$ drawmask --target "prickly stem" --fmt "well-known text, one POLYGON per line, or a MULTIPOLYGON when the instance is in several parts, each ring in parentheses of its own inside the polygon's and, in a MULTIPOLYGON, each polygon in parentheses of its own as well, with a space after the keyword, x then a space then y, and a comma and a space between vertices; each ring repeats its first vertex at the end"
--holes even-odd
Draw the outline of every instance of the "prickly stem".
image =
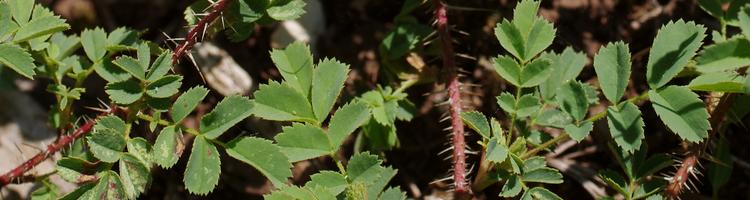
POLYGON ((456 199, 463 199, 468 198, 470 191, 466 179, 466 171, 464 130, 464 125, 460 115, 462 108, 460 86, 457 73, 453 48, 452 38, 450 34, 450 28, 448 24, 447 11, 445 7, 440 0, 433 0, 435 10, 434 11, 436 22, 436 29, 442 45, 442 58, 443 64, 442 69, 446 72, 450 107, 450 114, 452 130, 453 154, 453 178, 455 185, 455 190, 454 195, 456 199))

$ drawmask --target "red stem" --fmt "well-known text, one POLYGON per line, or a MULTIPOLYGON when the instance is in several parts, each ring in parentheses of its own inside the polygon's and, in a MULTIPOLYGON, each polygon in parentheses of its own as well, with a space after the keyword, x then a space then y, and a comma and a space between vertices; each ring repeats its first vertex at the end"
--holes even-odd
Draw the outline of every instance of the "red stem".
MULTIPOLYGON (((66 135, 61 135, 56 141, 51 144, 49 144, 45 150, 37 154, 31 158, 15 168, 4 174, 0 178, 0 189, 4 186, 9 184, 14 183, 14 180, 18 181, 22 179, 28 180, 28 176, 24 176, 25 173, 33 168, 45 160, 52 155, 61 150, 69 145, 78 138, 79 138, 89 133, 96 122, 96 120, 91 120, 86 123, 77 129, 73 133, 66 135)), ((106 112, 99 116, 103 116, 111 112, 106 112)))
POLYGON ((470 192, 466 179, 466 171, 464 129, 464 125, 460 116, 462 110, 462 106, 460 88, 460 83, 458 79, 452 42, 450 31, 448 24, 447 11, 445 7, 440 0, 434 0, 436 24, 439 37, 441 41, 443 61, 443 69, 447 74, 448 92, 449 96, 451 124, 453 133, 452 139, 453 145, 453 175, 455 187, 455 191, 454 195, 456 199, 466 199, 470 192))
POLYGON ((182 56, 192 48, 197 41, 198 34, 203 32, 208 25, 221 15, 223 11, 228 5, 231 0, 220 0, 212 5, 212 11, 207 15, 200 20, 188 33, 183 43, 176 47, 172 60, 173 65, 176 65, 182 56))

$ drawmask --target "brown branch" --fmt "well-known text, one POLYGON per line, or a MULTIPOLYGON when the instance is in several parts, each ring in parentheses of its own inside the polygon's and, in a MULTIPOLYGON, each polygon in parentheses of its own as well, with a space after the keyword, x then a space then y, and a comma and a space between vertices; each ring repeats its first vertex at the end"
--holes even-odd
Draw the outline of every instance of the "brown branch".
POLYGON ((183 56, 189 51, 190 51, 197 41, 199 33, 203 33, 208 26, 219 17, 229 4, 231 0, 221 0, 211 5, 212 9, 210 13, 201 19, 187 34, 183 43, 176 47, 173 55, 172 60, 173 65, 176 65, 181 58, 183 56))
POLYGON ((460 87, 460 83, 458 79, 453 47, 450 29, 448 25, 447 10, 440 0, 433 0, 435 8, 435 13, 437 31, 442 45, 442 55, 443 65, 442 70, 446 73, 448 88, 450 108, 450 113, 452 130, 453 154, 453 178, 455 186, 454 198, 458 199, 467 199, 471 193, 466 180, 466 171, 464 131, 464 125, 460 116, 462 109, 460 87))
MULTIPOLYGON (((26 161, 8 172, 0 176, 0 188, 11 183, 22 183, 28 181, 29 177, 34 177, 24 174, 57 152, 70 145, 74 141, 90 132, 96 121, 96 119, 87 122, 72 133, 67 135, 62 135, 57 138, 56 141, 48 145, 46 149, 26 161)), ((97 118, 112 113, 112 110, 100 114, 97 118)))

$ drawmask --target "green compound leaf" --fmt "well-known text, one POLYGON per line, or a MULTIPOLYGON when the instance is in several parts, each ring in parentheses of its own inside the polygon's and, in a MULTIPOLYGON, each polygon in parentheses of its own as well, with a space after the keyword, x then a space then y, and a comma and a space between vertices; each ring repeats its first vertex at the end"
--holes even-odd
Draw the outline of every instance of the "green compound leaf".
POLYGON ((407 198, 406 193, 397 188, 392 187, 387 189, 381 194, 380 195, 378 199, 381 200, 404 200, 407 198))
POLYGON ((564 126, 564 130, 569 134, 571 138, 579 142, 583 140, 593 129, 593 123, 588 121, 587 121, 577 126, 578 125, 570 124, 564 126))
POLYGON ((705 35, 706 28, 701 25, 697 25, 693 22, 684 22, 682 19, 675 22, 670 22, 660 28, 654 41, 651 49, 647 65, 647 81, 651 89, 657 89, 662 87, 681 71, 692 57, 701 45, 705 35))
POLYGON ((610 102, 617 103, 621 98, 627 86, 631 70, 631 59, 628 45, 620 41, 621 42, 610 43, 599 49, 598 53, 594 59, 594 65, 597 76, 599 78, 600 86, 605 96, 610 102))
POLYGON ((57 161, 56 169, 58 174, 65 180, 72 183, 79 183, 88 181, 95 180, 96 177, 94 175, 97 169, 97 165, 82 159, 74 157, 64 157, 57 161))
POLYGON ((121 152, 125 148, 126 144, 124 132, 120 132, 113 129, 106 128, 95 129, 94 133, 87 137, 88 143, 92 154, 98 159, 105 162, 112 163, 116 162, 120 157, 121 152))
POLYGON ((136 79, 130 79, 121 82, 111 83, 107 84, 105 92, 107 93, 114 102, 125 105, 133 103, 138 100, 143 96, 143 88, 141 88, 140 82, 136 79))
POLYGON ((126 130, 126 124, 123 120, 118 117, 114 115, 108 115, 99 119, 94 127, 94 129, 111 129, 117 132, 125 134, 126 130))
POLYGON ((558 128, 562 128, 566 125, 573 123, 573 119, 566 113, 558 109, 554 108, 552 109, 548 109, 542 112, 541 114, 536 117, 536 124, 544 126, 548 126, 558 128))
POLYGON ((15 71, 20 74, 30 79, 33 79, 33 76, 36 74, 34 70, 36 67, 33 62, 34 61, 30 54, 23 49, 16 45, 10 44, 0 44, 0 64, 7 66, 15 71))
POLYGON ((311 95, 312 105, 315 116, 318 121, 324 121, 329 114, 341 91, 348 76, 347 76, 349 66, 334 59, 325 59, 317 65, 314 71, 312 92, 311 95))
POLYGON ((558 88, 567 81, 574 80, 581 72, 587 61, 586 53, 580 52, 575 52, 571 47, 567 47, 561 54, 549 53, 541 53, 540 58, 550 59, 551 63, 551 68, 550 77, 539 85, 541 97, 546 100, 552 100, 556 93, 558 88))
POLYGON ((520 87, 532 87, 538 85, 547 79, 550 75, 552 71, 551 64, 548 59, 536 59, 523 68, 514 60, 512 58, 505 56, 500 56, 495 59, 494 67, 496 72, 504 79, 514 85, 520 87))
POLYGON ((130 74, 134 77, 138 78, 140 80, 146 80, 145 77, 145 66, 141 66, 141 65, 138 60, 129 56, 122 56, 111 62, 114 64, 130 74))
POLYGON ((157 138, 154 144, 152 155, 155 163, 164 168, 171 168, 175 164, 176 164, 184 148, 181 138, 181 131, 174 126, 169 126, 162 129, 157 138))
POLYGON ((95 183, 88 183, 80 186, 78 188, 71 192, 60 198, 58 199, 61 200, 73 200, 86 199, 82 196, 87 192, 90 191, 95 185, 95 183))
POLYGON ((314 188, 306 187, 290 186, 288 187, 284 187, 279 190, 276 190, 269 194, 262 196, 267 200, 328 200, 336 200, 336 197, 332 194, 330 194, 326 188, 322 187, 312 187, 314 188))
POLYGON ((538 111, 541 105, 540 99, 536 96, 533 94, 525 94, 519 98, 518 103, 515 110, 516 116, 520 118, 529 116, 533 114, 538 111))
POLYGON ((738 23, 743 35, 746 37, 750 37, 750 6, 745 6, 739 9, 738 18, 738 23))
POLYGON ((485 160, 493 162, 499 164, 506 160, 508 156, 508 147, 497 137, 493 137, 488 141, 486 150, 487 154, 485 160))
POLYGON ((561 86, 558 90, 556 98, 557 102, 562 110, 569 114, 576 121, 580 121, 586 116, 588 109, 588 102, 586 93, 583 84, 577 81, 571 81, 561 86))
POLYGON ((304 14, 305 12, 304 8, 306 4, 303 0, 290 0, 288 1, 273 1, 273 4, 278 4, 275 2, 285 2, 285 4, 279 5, 271 5, 266 11, 268 15, 272 18, 280 21, 285 20, 292 20, 297 18, 304 14))
POLYGON ((522 70, 520 65, 516 61, 509 57, 505 56, 500 56, 494 59, 494 68, 497 73, 504 79, 512 84, 516 86, 521 86, 521 81, 519 78, 522 70))
POLYGON ((143 163, 140 159, 133 155, 129 153, 122 154, 119 164, 119 170, 122 181, 123 188, 125 192, 129 199, 135 199, 141 194, 145 191, 146 187, 152 180, 150 173, 149 167, 143 163))
POLYGON ((100 59, 104 57, 107 51, 107 36, 105 31, 101 28, 97 28, 93 30, 88 29, 84 30, 81 34, 81 43, 87 56, 92 62, 96 62, 100 60, 100 59))
POLYGON ((649 97, 657 114, 660 118, 669 128, 683 139, 693 142, 699 142, 708 137, 707 131, 711 129, 708 119, 709 116, 704 104, 700 99, 697 94, 691 92, 688 88, 680 86, 669 86, 665 88, 657 91, 653 90, 649 91, 649 97))
POLYGON ((551 64, 549 60, 545 59, 535 59, 524 68, 522 70, 518 79, 522 82, 520 86, 525 88, 529 87, 533 87, 539 85, 549 77, 552 71, 551 64))
POLYGON ((500 194, 499 192, 499 196, 504 197, 513 197, 517 195, 521 192, 522 188, 522 184, 523 184, 518 176, 512 175, 506 181, 502 188, 500 194))
POLYGON ((194 139, 190 156, 186 168, 183 181, 188 191, 193 194, 204 195, 212 191, 218 182, 221 171, 221 162, 219 153, 215 146, 208 141, 204 136, 196 136, 194 139))
POLYGON ((546 161, 544 157, 538 156, 533 156, 524 161, 523 171, 525 172, 529 172, 546 167, 546 161))
POLYGON ((113 83, 127 80, 132 77, 129 73, 114 65, 108 57, 106 57, 94 63, 93 66, 97 74, 108 82, 113 83))
POLYGON ((146 167, 150 169, 153 164, 153 159, 151 155, 152 150, 151 145, 145 138, 139 137, 128 139, 126 148, 127 146, 128 153, 130 153, 141 161, 146 167))
POLYGON ((148 42, 140 42, 136 47, 138 64, 144 69, 144 71, 149 68, 149 64, 151 61, 151 53, 150 49, 149 44, 148 42))
POLYGON ((711 73, 703 74, 699 76, 694 79, 689 83, 688 88, 695 91, 723 92, 737 93, 741 93, 745 92, 745 85, 746 77, 741 76, 737 72, 733 71, 721 71, 711 73))
POLYGON ((252 166, 268 178, 275 187, 280 188, 285 186, 288 178, 292 176, 291 169, 292 166, 287 156, 282 153, 279 147, 264 139, 251 137, 239 137, 227 143, 226 151, 229 156, 246 163, 252 166))
POLYGON ((272 59, 288 86, 297 90, 306 99, 310 96, 310 92, 313 76, 313 59, 309 47, 301 42, 296 42, 287 46, 287 48, 282 50, 278 49, 274 49, 271 53, 271 57, 272 59))
POLYGON ((699 72, 705 73, 723 71, 732 70, 749 65, 750 65, 750 41, 744 37, 737 37, 705 47, 700 53, 696 60, 698 62, 696 67, 699 72))
POLYGON ((149 84, 146 89, 146 94, 151 97, 158 98, 166 98, 170 97, 178 92, 182 82, 182 76, 176 75, 169 75, 161 78, 156 81, 149 84))
POLYGON ((33 191, 30 195, 31 196, 31 200, 55 200, 59 199, 57 197, 59 193, 59 187, 52 183, 50 183, 49 179, 44 179, 46 180, 38 181, 40 185, 40 186, 33 191))
POLYGON ((479 134, 485 139, 489 139, 492 135, 490 125, 486 117, 482 114, 476 111, 472 111, 468 112, 462 112, 461 115, 462 121, 470 128, 475 131, 479 134))
POLYGON ((534 188, 527 190, 521 198, 521 200, 561 200, 563 199, 554 193, 542 187, 534 187, 534 188))
POLYGON ((193 111, 198 104, 205 98, 209 91, 205 88, 201 86, 191 88, 182 94, 177 98, 172 106, 171 114, 172 120, 176 123, 180 122, 193 111))
POLYGON ((305 187, 311 187, 321 186, 327 189, 331 194, 335 195, 339 194, 345 190, 348 184, 346 178, 338 172, 330 171, 324 171, 311 175, 311 180, 305 183, 305 187))
POLYGON ((17 30, 18 26, 12 19, 12 14, 10 6, 6 3, 0 3, 0 40, 5 40, 13 33, 17 30))
POLYGON ((124 27, 120 27, 110 32, 106 39, 105 44, 106 49, 110 51, 134 50, 137 42, 139 37, 137 32, 133 30, 124 27))
POLYGON ((62 31, 69 29, 70 27, 65 21, 58 16, 46 16, 33 19, 29 23, 22 25, 15 35, 13 40, 17 43, 23 42, 43 36, 62 31))
POLYGON ((92 188, 84 193, 79 199, 126 199, 127 197, 123 189, 122 183, 120 178, 116 172, 110 170, 110 171, 103 172, 99 173, 99 179, 96 185, 92 188))
POLYGON ((385 167, 381 166, 382 161, 377 158, 377 156, 367 153, 359 153, 352 156, 347 167, 347 179, 352 183, 361 183, 365 185, 367 190, 367 199, 376 199, 379 193, 383 190, 390 180, 395 175, 397 171, 389 167, 385 167))
POLYGON ((33 9, 34 9, 35 1, 12 0, 11 0, 10 1, 6 1, 10 8, 10 12, 11 12, 13 17, 18 23, 22 25, 28 22, 31 16, 33 9))
POLYGON ((316 121, 311 105, 305 96, 286 82, 282 84, 272 81, 267 85, 261 85, 259 89, 254 93, 255 99, 255 104, 254 115, 264 119, 278 121, 289 121, 312 122, 316 121))
POLYGON ((328 128, 328 132, 330 141, 334 148, 334 151, 338 151, 338 149, 341 144, 349 135, 366 122, 370 120, 370 113, 368 112, 368 108, 366 104, 358 101, 356 102, 347 104, 339 108, 334 114, 331 118, 328 128))
POLYGON ((168 50, 160 54, 149 68, 148 72, 146 76, 147 81, 152 82, 156 81, 161 78, 168 73, 171 68, 171 62, 172 54, 174 54, 170 51, 168 50))
POLYGON ((431 27, 412 21, 405 21, 403 22, 398 22, 395 28, 388 33, 383 39, 380 45, 380 55, 389 60, 394 60, 399 59, 419 46, 420 43, 425 36, 429 35, 432 30, 431 27))
POLYGON ((251 115, 253 110, 253 105, 252 101, 245 97, 235 95, 226 97, 220 102, 217 105, 212 111, 204 116, 201 120, 199 132, 207 138, 213 139, 219 136, 233 126, 251 115))
POLYGON ((615 190, 621 194, 626 195, 628 195, 628 183, 624 180, 626 179, 616 172, 609 169, 604 169, 606 170, 601 171, 598 175, 602 180, 615 190))
POLYGON ((521 179, 525 182, 536 182, 540 183, 559 184, 563 182, 562 178, 563 178, 562 174, 558 171, 554 169, 547 167, 543 167, 530 171, 525 171, 521 179))
POLYGON ((289 158, 290 162, 295 162, 309 159, 329 154, 333 154, 334 147, 327 135, 321 128, 310 125, 296 123, 291 126, 284 127, 282 132, 274 137, 281 149, 289 158))
POLYGON ((525 0, 518 4, 514 13, 514 18, 512 23, 507 20, 503 20, 503 22, 498 24, 495 30, 496 37, 500 42, 501 46, 521 61, 528 61, 551 44, 555 34, 555 29, 550 23, 536 16, 540 3, 539 1, 525 0))
POLYGON ((644 131, 644 123, 640 111, 637 106, 630 102, 625 102, 618 107, 610 106, 607 112, 607 118, 610 134, 617 144, 620 147, 625 151, 631 153, 637 151, 641 146, 641 141, 645 138, 644 131))

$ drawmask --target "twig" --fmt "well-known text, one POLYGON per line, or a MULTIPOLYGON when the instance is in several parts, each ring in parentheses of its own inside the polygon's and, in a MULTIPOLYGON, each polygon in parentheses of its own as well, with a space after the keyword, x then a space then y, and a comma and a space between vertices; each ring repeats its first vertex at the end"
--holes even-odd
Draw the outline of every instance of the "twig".
POLYGON ((450 107, 450 113, 452 130, 453 154, 453 178, 455 186, 455 190, 454 195, 455 199, 463 199, 467 198, 471 192, 466 181, 465 141, 464 140, 464 125, 460 115, 462 108, 460 88, 460 83, 458 79, 455 63, 454 53, 447 15, 447 10, 440 0, 433 0, 435 10, 434 12, 436 20, 436 27, 441 43, 442 51, 443 69, 446 73, 450 107))
MULTIPOLYGON (((25 173, 33 168, 57 152, 70 145, 74 141, 90 132, 97 120, 90 120, 70 134, 66 135, 62 135, 57 138, 55 142, 47 146, 46 150, 42 151, 15 168, 0 176, 0 188, 11 183, 17 183, 21 180, 25 179, 25 173)), ((107 112, 100 114, 97 118, 114 112, 113 108, 107 112)))
POLYGON ((218 17, 219 17, 224 10, 228 5, 231 0, 220 0, 213 4, 211 12, 204 17, 189 31, 182 44, 176 47, 173 55, 172 60, 173 65, 176 65, 182 56, 183 56, 194 46, 197 41, 197 36, 204 31, 207 27, 211 23, 218 17))

